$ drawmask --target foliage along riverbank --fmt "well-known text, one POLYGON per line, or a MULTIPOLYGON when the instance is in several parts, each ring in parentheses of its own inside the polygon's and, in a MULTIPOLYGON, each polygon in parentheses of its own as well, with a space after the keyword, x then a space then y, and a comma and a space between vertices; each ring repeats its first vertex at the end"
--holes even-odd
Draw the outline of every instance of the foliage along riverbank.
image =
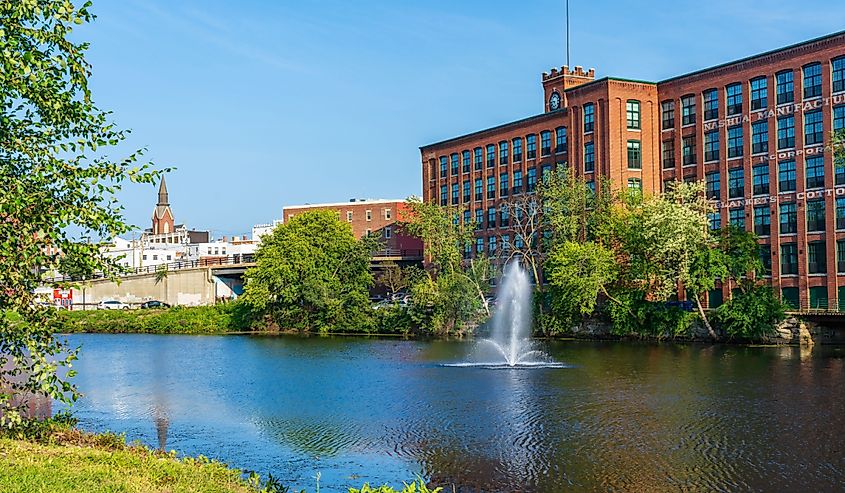
MULTIPOLYGON (((37 491, 48 491, 52 493, 102 493, 118 491, 207 493, 295 493, 270 475, 264 480, 254 474, 249 475, 203 456, 179 458, 173 453, 158 451, 139 445, 128 445, 122 435, 85 433, 75 428, 76 421, 66 414, 42 421, 28 420, 12 428, 0 428, 0 491, 7 493, 27 493, 37 491)), ((439 493, 441 488, 429 489, 420 479, 399 490, 386 486, 373 488, 366 484, 360 489, 349 488, 349 493, 439 493)))

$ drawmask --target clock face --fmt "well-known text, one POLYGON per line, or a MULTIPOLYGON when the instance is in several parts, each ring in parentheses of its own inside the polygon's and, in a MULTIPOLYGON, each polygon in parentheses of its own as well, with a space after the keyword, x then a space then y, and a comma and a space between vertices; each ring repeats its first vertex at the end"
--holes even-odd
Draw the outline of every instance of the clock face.
POLYGON ((556 110, 560 108, 560 104, 561 100, 560 94, 557 92, 553 92, 553 93, 550 98, 549 105, 551 110, 556 110))

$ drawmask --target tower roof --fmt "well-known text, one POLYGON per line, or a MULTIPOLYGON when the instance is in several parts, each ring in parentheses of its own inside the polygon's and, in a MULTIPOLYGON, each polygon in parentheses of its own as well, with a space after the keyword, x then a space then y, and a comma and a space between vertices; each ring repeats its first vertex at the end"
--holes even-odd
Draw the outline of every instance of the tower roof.
POLYGON ((164 177, 162 177, 160 184, 158 195, 158 201, 157 206, 168 206, 169 202, 168 191, 167 192, 166 182, 164 177))

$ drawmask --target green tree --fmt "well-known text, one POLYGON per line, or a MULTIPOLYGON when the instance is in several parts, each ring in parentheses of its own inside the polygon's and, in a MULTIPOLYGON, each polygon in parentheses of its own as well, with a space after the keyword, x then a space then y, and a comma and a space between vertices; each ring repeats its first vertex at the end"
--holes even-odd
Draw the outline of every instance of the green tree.
POLYGON ((258 314, 269 316, 274 323, 284 329, 328 331, 339 329, 358 329, 369 325, 370 307, 367 289, 374 283, 369 268, 371 254, 375 246, 369 239, 356 239, 348 223, 342 222, 332 211, 310 211, 295 216, 290 220, 274 229, 272 234, 264 237, 256 255, 256 266, 247 271, 244 299, 258 314))
MULTIPOLYGON (((38 286, 51 284, 50 278, 63 263, 74 266, 75 274, 83 279, 97 272, 112 275, 119 269, 114 261, 101 256, 97 242, 128 232, 116 195, 126 181, 149 183, 158 177, 147 165, 136 165, 140 151, 116 162, 107 155, 107 149, 123 140, 126 134, 111 121, 111 115, 94 105, 88 83, 92 68, 85 59, 86 44, 72 30, 93 20, 89 1, 80 7, 67 0, 0 0, 0 178, 4 190, 0 197, 0 371, 0 420, 7 425, 19 420, 22 415, 12 406, 12 397, 36 394, 68 402, 77 396, 71 382, 59 377, 57 368, 70 365, 77 352, 53 336, 59 324, 53 310, 37 307, 33 293, 38 286)), ((70 283, 51 283, 66 288, 70 283)))
POLYGON ((617 265, 612 251, 595 242, 582 242, 566 241, 553 247, 546 260, 547 279, 552 291, 551 304, 555 314, 566 326, 571 326, 578 318, 594 313, 599 294, 611 297, 606 288, 615 281, 617 265))
POLYGON ((786 307, 777 297, 771 287, 757 284, 751 284, 717 309, 716 317, 721 327, 730 338, 756 338, 771 334, 776 324, 782 321, 785 316, 786 307))

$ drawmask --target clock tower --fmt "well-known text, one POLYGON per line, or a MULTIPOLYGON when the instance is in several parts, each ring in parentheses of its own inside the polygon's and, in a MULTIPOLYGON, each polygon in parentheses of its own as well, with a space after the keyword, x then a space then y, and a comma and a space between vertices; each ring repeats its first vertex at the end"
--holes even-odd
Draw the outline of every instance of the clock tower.
POLYGON ((590 69, 584 72, 583 67, 577 66, 571 71, 568 66, 564 66, 559 69, 553 68, 550 72, 542 74, 542 81, 544 89, 545 112, 549 112, 558 110, 567 106, 565 90, 593 81, 595 76, 595 69, 590 69))

